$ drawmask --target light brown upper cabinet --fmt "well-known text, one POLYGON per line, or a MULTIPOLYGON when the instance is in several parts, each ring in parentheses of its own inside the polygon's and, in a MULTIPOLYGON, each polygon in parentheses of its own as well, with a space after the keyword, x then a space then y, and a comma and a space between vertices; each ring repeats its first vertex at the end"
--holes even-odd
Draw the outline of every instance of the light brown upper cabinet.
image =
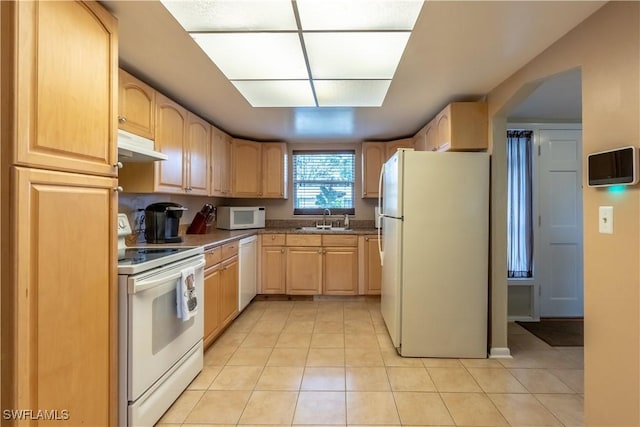
POLYGON ((263 143, 261 148, 262 152, 262 185, 261 198, 287 198, 287 176, 286 172, 287 158, 287 148, 286 143, 263 143))
POLYGON ((205 195, 209 194, 209 172, 210 125, 161 93, 156 93, 156 115, 155 146, 157 150, 167 155, 169 159, 162 161, 139 163, 130 163, 120 170, 119 182, 126 192, 149 193, 163 193, 205 195))
MULTIPOLYGON (((117 176, 117 159, 116 138, 118 38, 116 20, 97 4, 76 2, 18 2, 3 9, 3 20, 17 19, 15 34, 3 29, 3 40, 10 44, 16 56, 15 115, 17 124, 11 159, 14 164, 98 175, 117 176)), ((3 72, 6 65, 3 57, 3 72)), ((8 58, 11 50, 6 49, 8 58)))
POLYGON ((414 137, 414 147, 416 151, 426 151, 426 136, 424 128, 423 127, 414 137))
POLYGON ((379 194, 378 192, 379 182, 379 176, 381 168, 386 158, 385 147, 384 143, 380 142, 362 142, 362 198, 377 198, 379 194))
POLYGON ((188 117, 186 145, 184 155, 184 172, 185 170, 184 185, 185 191, 189 194, 207 196, 209 193, 210 177, 210 167, 211 125, 193 113, 189 113, 188 117))
POLYGON ((187 110, 172 100, 158 92, 156 99, 156 149, 168 156, 168 160, 154 162, 156 183, 154 191, 172 193, 184 193, 186 189, 183 185, 184 171, 184 152, 188 114, 187 110))
POLYGON ((256 198, 261 196, 261 171, 262 167, 261 144, 257 142, 239 139, 233 139, 231 147, 232 149, 232 193, 234 197, 249 197, 256 198))
POLYGON ((212 155, 211 164, 212 168, 211 179, 211 196, 228 197, 231 195, 231 136, 212 126, 211 139, 212 137, 212 155))
POLYGON ((130 163, 120 170, 119 177, 119 183, 123 188, 125 192, 150 193, 166 193, 185 194, 185 188, 183 184, 184 172, 184 159, 183 150, 186 143, 188 112, 182 107, 160 93, 156 94, 156 113, 155 148, 169 157, 164 161, 137 163, 130 163))
POLYGON ((427 125, 425 132, 426 151, 438 151, 437 140, 437 131, 433 122, 427 125))
POLYGON ((286 198, 286 170, 287 148, 285 143, 263 143, 239 139, 233 139, 231 144, 232 162, 232 196, 250 198, 286 198))
POLYGON ((436 151, 479 151, 488 149, 488 131, 487 104, 483 102, 455 102, 450 104, 437 115, 433 121, 437 134, 435 142, 436 151))
POLYGON ((389 159, 393 154, 395 154, 398 148, 414 148, 413 138, 406 138, 402 139, 388 142, 385 143, 385 161, 389 159))
POLYGON ((435 127, 434 120, 425 126, 418 132, 414 138, 414 146, 417 151, 436 151, 437 149, 436 145, 437 133, 435 127))
POLYGON ((119 75, 119 100, 118 123, 119 128, 137 135, 153 140, 155 136, 155 102, 156 92, 154 89, 120 68, 119 75))

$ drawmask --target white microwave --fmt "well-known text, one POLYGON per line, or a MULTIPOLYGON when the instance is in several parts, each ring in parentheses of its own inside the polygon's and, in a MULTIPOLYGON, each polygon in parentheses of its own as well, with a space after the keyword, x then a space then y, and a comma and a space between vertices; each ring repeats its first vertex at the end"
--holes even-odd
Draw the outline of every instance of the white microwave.
POLYGON ((221 229, 233 230, 237 229, 242 229, 265 228, 265 207, 238 207, 222 206, 217 208, 216 228, 221 229))

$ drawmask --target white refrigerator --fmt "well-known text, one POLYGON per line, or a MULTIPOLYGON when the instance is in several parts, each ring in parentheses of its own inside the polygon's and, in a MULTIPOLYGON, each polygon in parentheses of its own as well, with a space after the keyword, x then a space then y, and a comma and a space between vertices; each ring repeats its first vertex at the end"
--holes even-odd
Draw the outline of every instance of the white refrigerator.
POLYGON ((428 152, 400 149, 384 165, 381 172, 384 196, 381 205, 382 237, 381 241, 382 283, 381 312, 394 345, 401 355, 409 357, 487 358, 489 209, 489 155, 485 153, 450 153, 428 152))

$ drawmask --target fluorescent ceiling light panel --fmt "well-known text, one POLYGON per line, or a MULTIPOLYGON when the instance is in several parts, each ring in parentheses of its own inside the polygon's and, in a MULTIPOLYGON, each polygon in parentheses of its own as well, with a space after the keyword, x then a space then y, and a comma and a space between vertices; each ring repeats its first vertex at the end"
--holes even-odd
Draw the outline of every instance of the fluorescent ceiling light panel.
POLYGON ((296 108, 294 111, 294 127, 297 134, 302 136, 327 135, 339 136, 352 134, 354 127, 354 113, 352 108, 332 108, 328 109, 308 108, 296 108))
POLYGON ((290 0, 193 0, 191 1, 162 1, 162 3, 176 19, 188 32, 199 31, 256 31, 279 30, 298 30, 292 6, 290 0))
POLYGON ((308 79, 308 74, 298 34, 293 33, 196 33, 191 34, 193 38, 203 50, 225 75, 229 80, 308 79))
POLYGON ((309 80, 284 81, 282 80, 273 80, 271 81, 232 81, 233 84, 253 107, 314 107, 316 106, 309 80))
POLYGON ((309 60, 311 72, 313 79, 392 79, 411 32, 366 32, 364 33, 303 33, 304 40, 309 60))
POLYGON ((414 26, 423 4, 423 0, 297 0, 296 2, 301 22, 302 31, 327 30, 331 31, 340 30, 412 30, 414 26))
POLYGON ((314 80, 314 84, 319 107, 340 107, 344 106, 361 107, 381 107, 391 82, 391 80, 314 80))

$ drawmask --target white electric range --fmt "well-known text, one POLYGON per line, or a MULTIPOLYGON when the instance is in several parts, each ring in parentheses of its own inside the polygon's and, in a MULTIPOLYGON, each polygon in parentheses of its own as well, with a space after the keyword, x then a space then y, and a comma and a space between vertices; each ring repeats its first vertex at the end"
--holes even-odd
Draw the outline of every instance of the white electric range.
POLYGON ((205 264, 202 247, 192 247, 161 245, 150 247, 126 247, 124 237, 132 233, 126 214, 118 214, 119 337, 119 381, 119 426, 153 426, 203 367, 204 268, 205 264), (194 268, 197 305, 197 313, 187 321, 178 318, 176 288, 181 280, 183 270, 194 268))

